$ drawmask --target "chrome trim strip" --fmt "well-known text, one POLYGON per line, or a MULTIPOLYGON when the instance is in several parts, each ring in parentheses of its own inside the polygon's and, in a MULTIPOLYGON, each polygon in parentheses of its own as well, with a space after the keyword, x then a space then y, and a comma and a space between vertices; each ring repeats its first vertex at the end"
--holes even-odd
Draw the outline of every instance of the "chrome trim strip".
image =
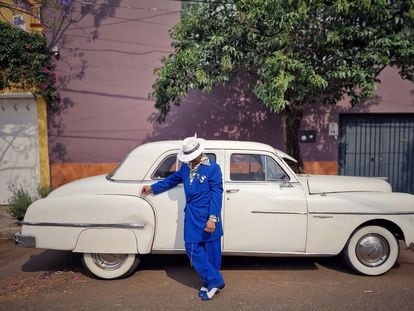
MULTIPOLYGON (((226 185, 233 184, 244 184, 253 183, 251 184, 266 183, 266 184, 269 183, 280 184, 281 180, 262 181, 245 181, 239 180, 241 181, 230 180, 226 180, 225 183, 226 185)), ((297 181, 288 180, 290 184, 298 185, 302 185, 301 182, 297 181)))
POLYGON ((63 227, 70 227, 81 228, 85 227, 100 228, 123 228, 142 229, 146 226, 145 225, 144 223, 138 223, 130 224, 126 223, 114 224, 103 224, 81 223, 62 223, 40 222, 28 222, 23 221, 19 222, 20 225, 37 226, 42 226, 63 227))
MULTIPOLYGON (((222 256, 238 256, 261 257, 330 257, 338 255, 337 253, 327 253, 329 254, 321 253, 307 253, 304 251, 281 252, 261 251, 248 251, 230 250, 222 249, 222 256)), ((185 249, 153 249, 150 254, 185 254, 185 249)))
POLYGON ((391 213, 381 212, 309 212, 309 214, 333 215, 414 215, 414 212, 395 212, 391 213))
POLYGON ((108 180, 108 181, 116 183, 134 183, 132 184, 140 183, 143 181, 141 180, 128 180, 114 179, 111 177, 106 179, 108 180))
POLYGON ((286 211, 251 211, 251 213, 264 214, 298 214, 305 215, 309 213, 305 212, 301 212, 287 211, 286 211))
POLYGON ((261 251, 241 251, 227 250, 223 250, 222 253, 223 256, 238 256, 261 257, 330 257, 338 255, 337 253, 330 253, 326 254, 316 253, 308 253, 304 251, 281 252, 261 251))
POLYGON ((151 254, 164 254, 162 255, 169 254, 186 254, 186 253, 185 249, 181 249, 181 248, 179 249, 155 249, 151 250, 151 254))

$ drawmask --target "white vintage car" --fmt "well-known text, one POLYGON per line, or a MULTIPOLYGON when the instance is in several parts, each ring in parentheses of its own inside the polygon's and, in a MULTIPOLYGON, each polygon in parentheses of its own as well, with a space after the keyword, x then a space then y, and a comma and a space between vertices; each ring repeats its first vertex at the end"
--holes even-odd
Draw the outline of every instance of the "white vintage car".
MULTIPOLYGON (((294 160, 284 153, 265 144, 249 142, 225 141, 207 141, 206 154, 220 165, 223 171, 224 187, 222 218, 224 232, 222 247, 224 255, 269 256, 335 256, 342 252, 353 269, 365 275, 382 275, 393 267, 399 257, 399 240, 405 241, 406 246, 414 247, 414 195, 402 193, 393 193, 389 184, 383 179, 342 176, 296 175, 283 159, 294 160)), ((141 186, 150 184, 171 174, 181 165, 176 158, 181 141, 164 141, 141 145, 132 151, 113 173, 72 182, 53 191, 47 198, 36 201, 30 206, 22 223, 22 231, 16 235, 16 244, 20 246, 72 251, 82 253, 84 266, 97 277, 110 279, 128 275, 136 269, 141 254, 157 253, 161 254, 184 253, 183 229, 185 196, 181 185, 159 195, 140 196, 141 186)))

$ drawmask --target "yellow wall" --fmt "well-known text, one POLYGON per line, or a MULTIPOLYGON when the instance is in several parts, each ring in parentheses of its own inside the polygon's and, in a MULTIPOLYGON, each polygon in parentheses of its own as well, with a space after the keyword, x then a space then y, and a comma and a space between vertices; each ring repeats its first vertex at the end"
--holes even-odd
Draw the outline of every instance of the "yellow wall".
POLYGON ((33 16, 40 16, 40 6, 37 2, 39 1, 21 1, 26 3, 30 10, 28 10, 31 14, 23 13, 20 8, 16 6, 16 1, 10 0, 3 0, 3 5, 0 9, 1 14, 0 15, 0 20, 5 21, 12 24, 13 16, 18 15, 22 15, 25 22, 25 30, 28 32, 42 32, 43 30, 40 20, 33 16))
MULTIPOLYGON (((42 97, 36 97, 38 114, 38 132, 39 154, 40 178, 39 182, 41 187, 50 187, 50 170, 48 150, 47 116, 47 111, 45 102, 42 97)), ((28 32, 42 32, 43 30, 40 20, 31 15, 40 16, 40 6, 37 1, 24 1, 30 9, 30 15, 20 11, 18 7, 16 7, 15 1, 9 0, 5 0, 2 7, 0 7, 0 20, 5 22, 12 23, 13 16, 17 15, 21 15, 25 22, 25 30, 28 32), (5 7, 9 4, 10 8, 5 7)), ((3 93, 24 93, 34 91, 32 90, 26 90, 14 88, 15 89, 10 89, 2 90, 3 93)))
POLYGON ((50 170, 48 148, 48 140, 47 117, 47 113, 46 104, 43 97, 37 97, 38 124, 38 135, 39 151, 40 181, 40 186, 46 188, 50 186, 50 170))

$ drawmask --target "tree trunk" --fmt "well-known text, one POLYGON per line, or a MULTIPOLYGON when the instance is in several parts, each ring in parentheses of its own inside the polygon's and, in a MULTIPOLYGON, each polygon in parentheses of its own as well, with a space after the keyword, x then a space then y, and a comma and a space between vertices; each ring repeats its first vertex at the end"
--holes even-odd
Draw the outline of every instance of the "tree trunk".
POLYGON ((284 140, 286 148, 287 153, 291 156, 295 158, 298 162, 292 166, 297 173, 303 173, 303 162, 299 142, 299 133, 301 125, 303 114, 303 105, 290 104, 284 111, 282 119, 283 121, 283 128, 284 140))

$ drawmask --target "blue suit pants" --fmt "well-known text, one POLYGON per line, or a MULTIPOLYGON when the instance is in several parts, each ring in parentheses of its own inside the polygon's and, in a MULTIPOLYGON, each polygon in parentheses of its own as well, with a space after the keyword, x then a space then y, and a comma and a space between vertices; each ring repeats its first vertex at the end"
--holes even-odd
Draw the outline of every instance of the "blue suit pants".
POLYGON ((221 264, 221 239, 217 239, 212 241, 202 242, 185 243, 186 253, 189 258, 192 265, 200 276, 202 280, 204 286, 209 290, 214 287, 221 287, 224 283, 224 279, 219 271, 221 264))

